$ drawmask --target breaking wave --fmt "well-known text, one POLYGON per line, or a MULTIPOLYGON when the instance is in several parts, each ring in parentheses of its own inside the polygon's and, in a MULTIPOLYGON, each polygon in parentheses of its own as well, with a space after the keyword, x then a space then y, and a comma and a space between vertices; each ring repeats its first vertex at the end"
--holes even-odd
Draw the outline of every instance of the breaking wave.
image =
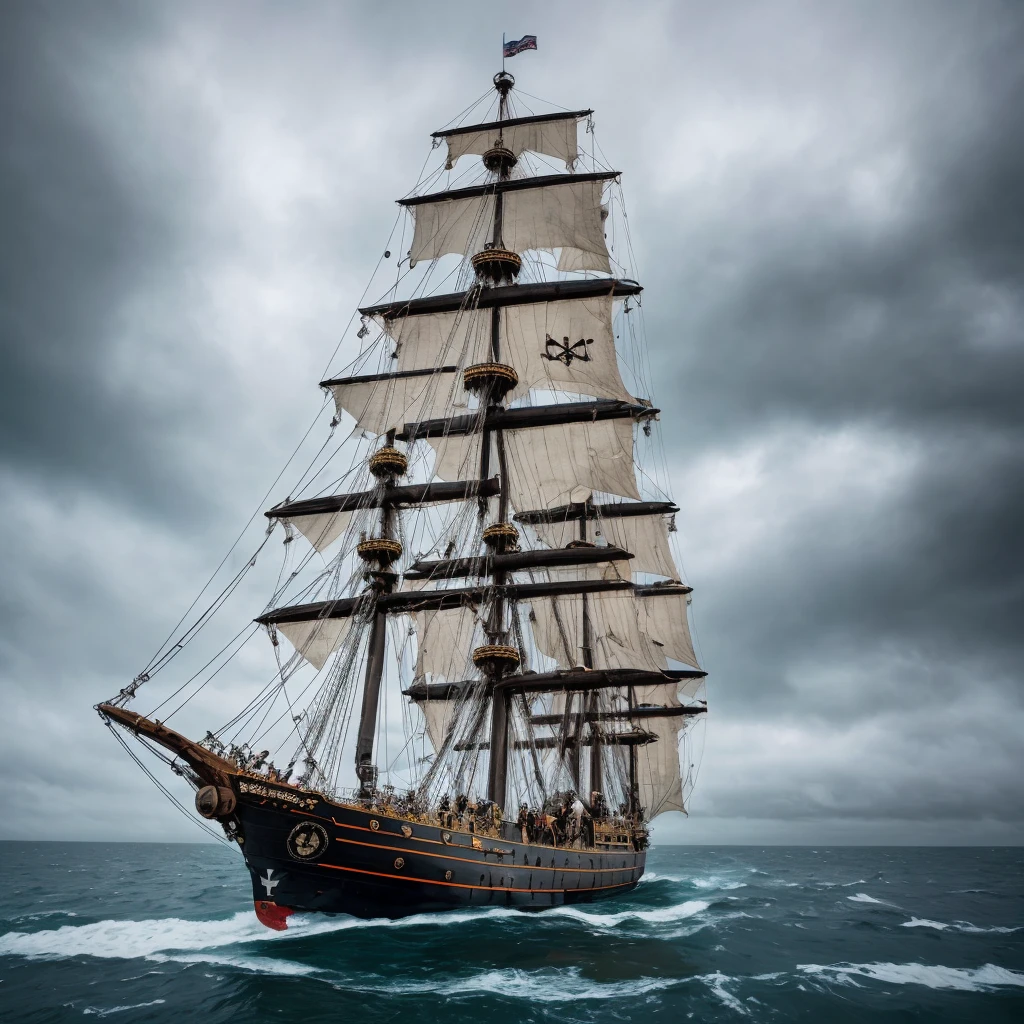
POLYGON ((870 979, 891 984, 905 984, 918 985, 933 989, 951 989, 976 992, 990 991, 1004 987, 1024 987, 1024 974, 990 964, 975 968, 959 968, 913 963, 904 964, 882 963, 853 964, 842 963, 834 965, 798 965, 798 969, 805 974, 840 984, 856 984, 856 978, 870 979))
MULTIPOLYGON (((395 920, 383 919, 329 918, 298 914, 289 919, 286 931, 277 932, 266 929, 251 911, 243 911, 221 920, 189 920, 168 918, 133 921, 106 920, 89 924, 64 926, 31 932, 15 931, 0 935, 0 954, 39 958, 92 957, 129 959, 144 958, 185 962, 188 958, 178 955, 254 943, 274 943, 358 929, 406 929, 420 927, 435 928, 497 920, 523 922, 533 926, 537 918, 509 908, 483 908, 439 914, 421 914, 395 920)), ((543 916, 544 921, 567 918, 598 929, 611 929, 632 921, 651 925, 676 924, 708 910, 709 902, 694 899, 677 905, 648 909, 630 909, 612 913, 597 913, 570 906, 549 909, 543 916)), ((219 961, 206 954, 198 958, 207 963, 219 962, 226 966, 242 966, 253 963, 250 958, 221 957, 219 961)), ((284 965, 282 961, 274 961, 288 973, 306 973, 301 965, 284 965)))
POLYGON ((96 1015, 101 1017, 105 1017, 112 1014, 163 1004, 167 1001, 163 999, 156 999, 145 1002, 134 1004, 119 1006, 115 1006, 107 1008, 87 1007, 82 1011, 84 1015, 96 1015))
POLYGON ((900 927, 909 928, 928 928, 940 931, 950 930, 964 934, 1011 934, 1022 929, 1018 927, 992 926, 988 927, 976 926, 966 921, 955 921, 951 923, 947 923, 913 917, 910 921, 904 922, 900 927))

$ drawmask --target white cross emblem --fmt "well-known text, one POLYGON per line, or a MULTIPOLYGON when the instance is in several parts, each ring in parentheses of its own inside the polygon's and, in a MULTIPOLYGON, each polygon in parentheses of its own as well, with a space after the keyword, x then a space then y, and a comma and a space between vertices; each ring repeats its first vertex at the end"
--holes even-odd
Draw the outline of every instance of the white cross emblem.
POLYGON ((272 880, 272 877, 274 869, 268 868, 266 872, 266 876, 260 879, 261 882, 265 887, 268 899, 273 896, 273 890, 279 883, 281 879, 272 880))

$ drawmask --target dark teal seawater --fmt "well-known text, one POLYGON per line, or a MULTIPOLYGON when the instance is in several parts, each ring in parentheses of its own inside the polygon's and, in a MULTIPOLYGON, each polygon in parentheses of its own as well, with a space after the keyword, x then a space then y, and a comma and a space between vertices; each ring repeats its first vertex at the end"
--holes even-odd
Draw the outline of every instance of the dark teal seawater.
POLYGON ((307 917, 285 934, 267 932, 254 920, 245 870, 237 854, 218 846, 0 843, 0 1021, 7 1022, 72 1021, 91 1015, 129 1022, 393 1021, 434 1022, 589 1021, 1024 1021, 1024 851, 1017 849, 825 848, 655 848, 644 883, 626 899, 529 916, 504 909, 452 913, 393 922, 307 917))

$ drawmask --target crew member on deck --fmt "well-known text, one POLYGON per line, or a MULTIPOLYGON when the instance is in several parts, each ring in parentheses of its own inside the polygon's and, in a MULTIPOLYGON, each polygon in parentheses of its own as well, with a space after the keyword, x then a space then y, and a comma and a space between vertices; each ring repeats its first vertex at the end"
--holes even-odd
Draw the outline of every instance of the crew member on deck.
POLYGON ((528 811, 527 804, 523 803, 520 806, 516 824, 520 831, 522 842, 525 844, 529 842, 528 815, 528 811))

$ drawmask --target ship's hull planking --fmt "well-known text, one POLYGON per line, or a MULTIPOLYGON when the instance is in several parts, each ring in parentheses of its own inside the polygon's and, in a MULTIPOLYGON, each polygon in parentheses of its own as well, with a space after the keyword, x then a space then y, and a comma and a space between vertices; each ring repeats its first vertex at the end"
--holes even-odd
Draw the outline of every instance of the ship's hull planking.
POLYGON ((594 901, 626 893, 636 886, 644 870, 646 854, 622 843, 622 849, 571 849, 504 838, 519 830, 504 822, 502 838, 465 832, 311 798, 312 807, 285 807, 268 800, 253 800, 243 795, 235 811, 244 839, 242 850, 251 875, 257 916, 269 927, 286 928, 287 918, 293 912, 342 913, 364 918, 392 918, 471 907, 499 906, 533 910, 594 901))

